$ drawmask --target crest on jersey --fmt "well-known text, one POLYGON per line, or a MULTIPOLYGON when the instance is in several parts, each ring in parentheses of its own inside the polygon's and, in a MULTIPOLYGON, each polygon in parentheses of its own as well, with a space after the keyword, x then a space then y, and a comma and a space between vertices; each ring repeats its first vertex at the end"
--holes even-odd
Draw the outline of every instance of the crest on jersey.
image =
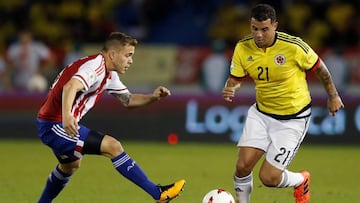
POLYGON ((280 54, 278 55, 276 55, 274 60, 277 65, 283 65, 286 61, 286 60, 285 56, 284 56, 280 54))

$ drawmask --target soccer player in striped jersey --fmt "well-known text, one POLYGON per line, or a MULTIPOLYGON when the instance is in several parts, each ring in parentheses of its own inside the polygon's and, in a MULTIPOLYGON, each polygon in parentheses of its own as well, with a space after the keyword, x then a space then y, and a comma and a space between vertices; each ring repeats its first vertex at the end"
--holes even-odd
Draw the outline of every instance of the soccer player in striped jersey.
POLYGON ((328 95, 327 107, 331 115, 335 115, 338 110, 344 106, 325 64, 313 50, 300 38, 277 31, 278 22, 277 22, 275 9, 267 4, 258 4, 251 11, 250 28, 252 33, 237 43, 233 54, 229 77, 222 92, 223 98, 230 103, 240 87, 243 79, 249 77, 254 81, 256 92, 256 103, 250 107, 242 134, 238 143, 238 156, 234 178, 234 184, 237 201, 241 203, 250 203, 250 194, 253 187, 253 168, 264 154, 266 159, 262 162, 259 173, 260 179, 265 186, 281 188, 294 187, 294 194, 296 203, 308 203, 310 198, 309 188, 310 180, 310 173, 305 170, 298 172, 292 172, 286 169, 294 157, 308 129, 311 110, 311 99, 306 80, 306 72, 314 72, 323 85, 328 95))
POLYGON ((167 202, 179 195, 185 185, 185 180, 179 180, 172 184, 164 186, 155 184, 149 180, 147 176, 136 162, 125 152, 120 142, 115 138, 110 135, 95 131, 78 123, 81 119, 96 103, 104 91, 112 95, 120 101, 124 106, 129 108, 145 106, 157 101, 170 95, 170 91, 166 88, 162 86, 157 87, 151 94, 141 94, 131 93, 119 78, 119 74, 124 74, 133 62, 133 57, 137 40, 123 33, 115 32, 110 34, 105 43, 101 53, 96 54, 82 58, 69 65, 60 72, 51 87, 49 92, 38 113, 37 123, 38 129, 38 134, 44 144, 51 148, 59 162, 50 174, 38 203, 49 203, 58 195, 69 180, 71 175, 79 168, 82 157, 86 154, 102 155, 110 159, 115 169, 122 175, 140 187, 151 196, 157 202, 167 202))

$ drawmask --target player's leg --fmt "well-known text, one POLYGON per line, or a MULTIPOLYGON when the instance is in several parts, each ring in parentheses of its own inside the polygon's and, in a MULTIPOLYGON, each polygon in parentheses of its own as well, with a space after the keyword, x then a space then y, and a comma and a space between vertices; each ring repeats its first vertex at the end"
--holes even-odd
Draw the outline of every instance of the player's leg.
POLYGON ((69 163, 59 163, 50 174, 47 180, 46 185, 39 200, 39 203, 50 203, 62 190, 65 187, 69 180, 71 176, 76 170, 79 166, 80 164, 80 160, 79 160, 69 163))
POLYGON ((165 200, 162 202, 166 202, 176 197, 180 192, 183 188, 185 181, 182 180, 168 186, 161 186, 156 184, 149 180, 147 176, 140 167, 124 150, 121 144, 118 140, 111 136, 107 135, 103 135, 95 131, 91 131, 88 136, 84 144, 83 154, 100 154, 110 158, 115 169, 122 175, 140 187, 149 194, 156 200, 165 200))
POLYGON ((68 182, 72 174, 78 169, 80 165, 80 161, 82 157, 81 152, 83 141, 86 137, 88 133, 88 129, 82 126, 80 127, 79 132, 79 136, 75 137, 68 136, 63 128, 61 123, 57 123, 42 121, 38 120, 38 130, 39 136, 44 144, 50 147, 53 151, 59 162, 59 163, 53 170, 48 177, 45 187, 39 200, 39 203, 48 203, 52 201, 62 190, 68 182))
POLYGON ((120 142, 116 139, 111 136, 107 135, 103 135, 95 131, 91 131, 87 139, 84 144, 83 154, 100 154, 110 158, 112 162, 115 169, 122 175, 143 189, 155 199, 160 197, 160 191, 158 186, 150 181, 146 175, 142 170, 136 163, 124 150, 120 142))
POLYGON ((147 176, 140 167, 124 150, 120 142, 111 136, 105 135, 101 144, 101 153, 105 156, 110 158, 114 167, 118 172, 131 181, 140 187, 148 193, 155 199, 158 199, 160 196, 160 191, 158 186, 149 180, 147 176))
POLYGON ((237 202, 244 203, 250 202, 250 194, 252 190, 253 186, 253 176, 252 172, 254 167, 266 150, 269 144, 269 140, 267 136, 266 129, 266 123, 264 123, 261 113, 257 111, 255 105, 252 105, 249 109, 245 125, 242 134, 238 143, 239 150, 236 165, 236 169, 234 179, 234 187, 235 189, 237 202))
POLYGON ((267 153, 266 158, 260 169, 260 178, 264 185, 271 187, 279 187, 277 188, 291 187, 298 188, 299 198, 296 198, 298 202, 307 203, 310 197, 309 190, 310 176, 308 172, 293 172, 286 170, 287 166, 289 165, 295 156, 300 145, 307 131, 309 123, 309 118, 305 118, 301 119, 294 119, 285 121, 273 120, 271 124, 270 135, 272 141, 267 153))
POLYGON ((272 187, 284 188, 289 187, 294 187, 294 195, 297 203, 308 203, 310 198, 309 183, 310 185, 310 175, 308 171, 295 172, 289 171, 285 169, 281 170, 275 167, 267 161, 265 160, 262 165, 260 171, 260 179, 265 186, 272 187))
POLYGON ((260 169, 260 179, 265 186, 272 187, 277 187, 281 188, 286 187, 293 187, 299 185, 304 179, 301 173, 297 173, 289 171, 285 169, 279 169, 275 167, 267 161, 265 160, 262 165, 260 169))
POLYGON ((253 175, 252 171, 254 167, 258 161, 262 156, 265 153, 261 150, 256 148, 250 147, 239 147, 238 156, 238 158, 236 164, 236 169, 234 179, 234 185, 236 194, 236 198, 239 203, 246 203, 250 202, 250 194, 252 190, 253 186, 253 175))

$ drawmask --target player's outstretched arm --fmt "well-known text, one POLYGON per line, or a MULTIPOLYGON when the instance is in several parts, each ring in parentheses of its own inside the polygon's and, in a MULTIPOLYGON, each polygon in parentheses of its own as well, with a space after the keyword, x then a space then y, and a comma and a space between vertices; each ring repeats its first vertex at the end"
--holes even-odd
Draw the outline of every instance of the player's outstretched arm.
POLYGON ((139 94, 135 93, 133 94, 129 93, 125 94, 115 94, 114 96, 118 98, 124 106, 130 108, 134 108, 143 106, 148 105, 154 102, 171 95, 171 94, 170 90, 165 87, 161 86, 159 86, 150 94, 139 94))
POLYGON ((336 112, 341 108, 344 108, 344 105, 333 82, 332 79, 331 75, 326 66, 324 62, 320 59, 320 64, 318 68, 317 68, 315 72, 319 80, 320 80, 324 87, 328 95, 328 98, 327 105, 330 115, 335 116, 336 112))

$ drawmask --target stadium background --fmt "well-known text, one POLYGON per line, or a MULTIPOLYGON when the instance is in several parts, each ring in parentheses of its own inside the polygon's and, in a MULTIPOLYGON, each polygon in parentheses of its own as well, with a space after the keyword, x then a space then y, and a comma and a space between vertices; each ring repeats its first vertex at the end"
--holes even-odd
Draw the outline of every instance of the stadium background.
MULTIPOLYGON (((166 141, 169 135, 177 135, 180 141, 234 142, 241 131, 246 108, 254 102, 253 86, 251 82, 246 83, 237 98, 239 102, 232 104, 224 103, 220 94, 207 92, 203 89, 201 77, 202 62, 212 51, 212 42, 219 39, 225 42, 227 58, 229 57, 237 40, 249 33, 247 18, 250 6, 259 1, 214 0, 204 1, 194 0, 125 0, 121 1, 111 0, 82 0, 28 1, 15 0, 0 2, 0 54, 6 59, 5 51, 16 38, 17 31, 25 26, 30 27, 35 37, 48 45, 56 58, 54 66, 57 72, 61 70, 65 56, 78 44, 85 55, 101 50, 101 43, 110 31, 123 31, 137 38, 141 42, 136 50, 135 61, 132 67, 122 78, 132 91, 148 92, 159 83, 172 89, 172 96, 159 103, 143 109, 131 110, 124 109, 113 99, 105 95, 101 102, 82 122, 100 130, 105 130, 119 138, 130 140, 147 140, 166 141)), ((358 143, 360 139, 360 37, 359 1, 325 1, 295 0, 293 1, 276 1, 275 6, 278 12, 279 30, 300 36, 314 48, 322 57, 326 57, 330 50, 340 48, 344 51, 342 56, 349 62, 348 75, 345 85, 341 92, 346 108, 333 118, 329 117, 326 110, 326 94, 315 78, 309 75, 309 82, 314 101, 314 107, 312 123, 306 143, 358 143)), ((0 94, 0 127, 2 131, 0 138, 36 138, 35 121, 36 112, 45 94, 41 93, 17 92, 3 90, 0 94)))

